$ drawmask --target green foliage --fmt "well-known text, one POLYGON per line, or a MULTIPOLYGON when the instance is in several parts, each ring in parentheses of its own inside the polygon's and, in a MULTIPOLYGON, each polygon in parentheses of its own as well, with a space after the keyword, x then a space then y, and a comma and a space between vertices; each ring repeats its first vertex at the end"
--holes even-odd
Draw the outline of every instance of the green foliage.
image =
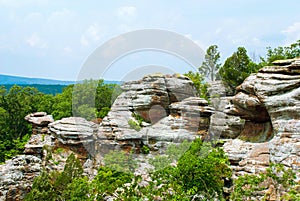
POLYGON ((72 93, 74 85, 70 85, 66 87, 61 94, 57 94, 54 98, 54 103, 52 107, 52 114, 54 119, 57 120, 61 119, 65 117, 69 117, 72 116, 72 93))
POLYGON ((73 153, 68 158, 65 165, 64 169, 61 173, 54 171, 49 174, 44 170, 40 176, 36 177, 33 183, 32 190, 26 195, 25 200, 31 201, 38 200, 52 201, 61 200, 65 200, 64 196, 71 196, 70 187, 75 186, 82 176, 83 170, 79 160, 75 156, 73 153), (74 185, 73 183, 74 180, 74 185))
POLYGON ((115 151, 111 150, 109 153, 104 156, 104 162, 107 167, 118 172, 125 172, 130 173, 128 172, 133 172, 137 166, 137 162, 134 159, 134 154, 130 153, 127 153, 123 151, 115 151))
POLYGON ((261 61, 260 66, 263 66, 272 65, 272 62, 277 60, 286 59, 290 59, 298 57, 300 57, 300 40, 297 41, 297 42, 285 47, 280 47, 280 46, 273 49, 271 47, 267 47, 267 51, 266 58, 262 58, 261 56, 262 63, 261 61))
POLYGON ((96 200, 101 200, 106 196, 110 195, 111 196, 118 188, 122 187, 125 183, 129 183, 132 181, 133 175, 132 173, 128 173, 121 171, 122 172, 106 167, 100 167, 97 175, 93 181, 92 183, 94 195, 93 197, 99 198, 96 200))
POLYGON ((108 107, 103 107, 103 109, 102 107, 98 113, 97 111, 97 116, 98 118, 102 118, 103 119, 106 115, 107 117, 108 112, 109 114, 110 108, 108 107))
POLYGON ((220 53, 218 50, 218 46, 216 45, 211 45, 207 50, 205 56, 205 60, 199 68, 199 72, 204 75, 212 81, 214 81, 216 80, 218 71, 221 66, 220 62, 219 64, 220 57, 220 53))
POLYGON ((204 77, 198 72, 194 72, 190 71, 189 72, 184 74, 186 76, 193 82, 196 89, 200 97, 205 99, 208 100, 208 92, 207 90, 209 85, 204 81, 204 77))
POLYGON ((228 161, 223 151, 218 148, 216 149, 198 139, 191 143, 187 142, 177 145, 170 145, 167 150, 167 157, 173 159, 178 160, 178 167, 167 165, 165 167, 151 173, 152 180, 146 185, 140 185, 142 180, 141 176, 134 176, 132 172, 135 167, 132 155, 124 152, 111 152, 103 158, 106 165, 100 167, 96 176, 91 182, 86 177, 82 177, 82 169, 79 162, 74 156, 70 155, 63 172, 52 172, 48 174, 44 172, 35 179, 31 192, 26 196, 26 200, 88 200, 86 201, 103 200, 107 196, 112 196, 119 200, 138 201, 147 199, 150 200, 176 200, 180 201, 201 200, 209 200, 216 198, 219 200, 223 200, 221 193, 224 182, 224 178, 230 177, 231 173, 228 165, 228 161))
POLYGON ((38 102, 43 95, 34 88, 28 87, 21 87, 16 85, 12 87, 7 92, 4 86, 0 87, 0 145, 0 163, 10 158, 15 155, 20 153, 24 150, 24 146, 29 138, 31 131, 31 126, 25 121, 24 117, 29 113, 37 111, 40 103, 38 102))
POLYGON ((141 128, 140 124, 136 121, 132 119, 129 119, 128 121, 128 125, 131 126, 129 127, 137 131, 140 131, 141 129, 141 128))
POLYGON ((250 60, 250 59, 245 48, 243 47, 239 47, 236 52, 233 53, 231 57, 227 58, 223 66, 220 68, 219 73, 221 77, 221 79, 225 82, 233 89, 234 89, 239 85, 252 73, 253 73, 257 72, 258 68, 258 66, 250 60))
MULTIPOLYGON (((246 200, 255 195, 258 191, 262 191, 268 189, 268 187, 273 186, 275 191, 275 195, 279 195, 286 200, 298 200, 296 198, 300 198, 300 193, 293 190, 297 188, 297 186, 295 181, 296 177, 295 173, 290 169, 285 169, 282 164, 271 164, 266 173, 261 173, 257 175, 248 175, 248 174, 239 177, 234 181, 234 185, 233 192, 230 199, 239 201, 240 200, 246 200), (282 192, 289 192, 283 195, 282 192)), ((267 200, 270 195, 268 192, 264 196, 264 200, 267 200)))
POLYGON ((147 145, 143 145, 141 149, 141 152, 144 154, 149 154, 150 153, 150 149, 147 145))
POLYGON ((216 193, 219 197, 222 197, 223 188, 224 184, 224 178, 231 178, 231 170, 229 167, 229 162, 223 150, 219 148, 213 148, 208 144, 204 144, 200 139, 196 139, 191 145, 188 151, 179 159, 177 167, 179 172, 177 180, 181 183, 185 191, 195 190, 196 193, 204 195, 210 199, 214 198, 216 193))
POLYGON ((187 143, 181 147, 173 145, 167 150, 168 155, 164 156, 160 156, 153 160, 152 164, 157 167, 164 165, 164 167, 153 173, 153 177, 160 182, 156 185, 164 185, 163 191, 167 191, 170 187, 174 190, 175 194, 164 199, 192 200, 192 198, 196 200, 211 199, 217 197, 222 200, 222 195, 224 183, 224 178, 231 178, 231 170, 229 167, 229 162, 223 150, 219 148, 212 148, 208 143, 203 143, 200 139, 196 139, 191 145, 187 143), (166 166, 165 161, 172 162, 174 158, 178 157, 178 155, 181 156, 178 161, 177 167, 166 166), (178 149, 184 149, 187 151, 183 152, 178 149), (187 150, 187 145, 190 145, 187 150))

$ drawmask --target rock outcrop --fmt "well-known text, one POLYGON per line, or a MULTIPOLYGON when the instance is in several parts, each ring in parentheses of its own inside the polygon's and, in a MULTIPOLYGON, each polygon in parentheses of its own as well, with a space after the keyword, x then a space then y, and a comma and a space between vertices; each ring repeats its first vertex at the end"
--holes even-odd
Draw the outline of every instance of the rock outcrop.
MULTIPOLYGON (((230 160, 234 161, 237 176, 244 170, 243 166, 248 169, 253 169, 249 172, 257 172, 264 168, 268 167, 268 161, 275 163, 280 163, 297 171, 300 170, 300 90, 300 59, 293 59, 274 62, 275 66, 268 66, 260 69, 258 73, 250 75, 237 89, 237 94, 231 100, 231 107, 224 111, 232 115, 237 115, 246 120, 244 128, 239 138, 251 142, 242 142, 238 140, 231 140, 224 144, 224 148, 230 156, 230 160), (254 155, 252 154, 253 150, 257 150, 254 155), (235 157, 240 156, 238 160, 235 157)), ((297 178, 300 179, 299 173, 297 178)))
POLYGON ((227 95, 232 93, 229 88, 224 85, 222 81, 214 81, 216 82, 211 82, 208 89, 210 98, 211 106, 216 109, 214 113, 210 119, 210 126, 209 131, 210 135, 217 139, 233 139, 239 136, 244 128, 245 122, 241 117, 234 115, 229 114, 225 112, 227 109, 232 107, 231 101, 232 97, 227 95))
POLYGON ((60 142, 65 145, 69 145, 71 146, 73 145, 88 144, 94 141, 94 134, 95 134, 97 130, 97 126, 95 123, 88 121, 83 118, 79 117, 70 117, 68 118, 64 118, 62 119, 49 124, 49 128, 52 135, 60 142))
POLYGON ((123 92, 115 101, 107 117, 105 117, 100 125, 97 137, 98 149, 109 149, 114 148, 126 149, 134 147, 137 152, 139 152, 139 148, 144 145, 148 145, 153 150, 157 150, 169 142, 180 142, 184 140, 191 140, 200 134, 206 135, 209 127, 209 119, 214 109, 208 106, 208 102, 196 96, 196 91, 191 80, 184 76, 176 75, 171 76, 167 75, 156 74, 147 76, 140 80, 126 83, 122 85, 123 92), (135 122, 138 131, 134 130, 129 124, 129 120, 135 122), (138 122, 139 118, 143 122, 138 122))
POLYGON ((54 122, 52 115, 47 115, 47 113, 43 112, 38 112, 27 115, 25 118, 25 120, 32 124, 32 135, 29 141, 25 146, 24 154, 38 156, 36 157, 42 158, 43 153, 43 148, 46 144, 47 145, 51 146, 53 144, 48 127, 48 124, 54 122))
POLYGON ((0 200, 13 201, 19 200, 23 200, 26 194, 30 191, 32 183, 35 177, 39 175, 42 169, 42 160, 34 156, 26 155, 19 155, 9 160, 3 165, 0 166, 0 200))

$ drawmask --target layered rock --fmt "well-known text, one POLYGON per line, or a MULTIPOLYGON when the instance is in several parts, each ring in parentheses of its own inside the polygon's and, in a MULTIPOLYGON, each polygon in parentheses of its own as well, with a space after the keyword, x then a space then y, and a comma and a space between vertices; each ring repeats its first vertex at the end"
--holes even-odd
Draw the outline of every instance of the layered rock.
POLYGON ((62 119, 49 124, 49 128, 51 133, 56 139, 63 144, 68 145, 72 145, 87 144, 94 141, 93 135, 95 134, 97 130, 97 126, 95 123, 88 121, 83 118, 79 117, 71 117, 67 118, 62 119))
POLYGON ((244 127, 245 121, 241 117, 234 115, 229 114, 225 112, 227 109, 232 107, 231 101, 232 97, 226 95, 233 93, 220 81, 214 81, 216 82, 211 82, 208 89, 210 98, 211 106, 215 108, 215 113, 211 116, 210 121, 210 126, 209 131, 210 135, 217 139, 221 138, 222 139, 234 139, 240 135, 244 127))
POLYGON ((42 169, 42 160, 34 156, 26 155, 19 155, 7 161, 4 165, 0 165, 0 200, 12 201, 19 200, 23 200, 26 194, 30 191, 32 183, 35 177, 39 175, 42 169))
POLYGON ((29 141, 25 146, 25 148, 24 153, 28 155, 33 155, 42 158, 43 154, 43 147, 46 145, 50 146, 53 144, 48 127, 48 124, 54 122, 52 115, 47 115, 47 113, 43 112, 38 112, 27 115, 25 118, 25 120, 32 124, 32 135, 29 141))
POLYGON ((52 115, 47 115, 47 113, 45 112, 36 112, 34 113, 28 114, 25 118, 25 120, 32 124, 32 128, 33 134, 47 134, 48 132, 48 124, 54 122, 52 115))
POLYGON ((184 76, 175 75, 174 76, 156 74, 147 76, 140 80, 126 83, 122 85, 123 92, 115 101, 109 113, 103 120, 99 127, 97 143, 99 148, 104 149, 118 148, 125 149, 129 147, 135 147, 136 151, 145 144, 154 150, 157 150, 163 146, 163 144, 170 142, 179 142, 186 139, 191 140, 195 138, 199 133, 206 134, 209 126, 209 117, 213 112, 213 108, 209 107, 207 101, 196 97, 196 91, 191 80, 184 76), (129 120, 133 121, 139 129, 135 130, 129 125, 129 120), (143 119, 142 123, 138 123, 137 119, 143 119))
MULTIPOLYGON (((268 148, 268 153, 266 150, 261 153, 265 159, 269 158, 270 162, 276 163, 280 163, 297 171, 300 169, 300 92, 300 59, 294 59, 290 60, 283 60, 275 62, 276 66, 268 66, 261 69, 257 74, 253 74, 246 79, 237 89, 237 94, 231 99, 232 106, 225 111, 233 115, 238 115, 246 121, 243 131, 239 138, 249 141, 264 143, 242 143, 236 140, 229 141, 223 146, 229 155, 231 160, 234 160, 235 155, 239 155, 238 147, 244 146, 251 150, 261 147, 268 148)), ((267 163, 260 164, 258 159, 257 163, 252 161, 253 165, 246 163, 248 168, 253 168, 255 172, 268 167, 267 163)), ((244 154, 239 161, 237 167, 241 167, 245 160, 251 160, 251 154, 244 154)), ((299 173, 297 178, 300 179, 299 173)))

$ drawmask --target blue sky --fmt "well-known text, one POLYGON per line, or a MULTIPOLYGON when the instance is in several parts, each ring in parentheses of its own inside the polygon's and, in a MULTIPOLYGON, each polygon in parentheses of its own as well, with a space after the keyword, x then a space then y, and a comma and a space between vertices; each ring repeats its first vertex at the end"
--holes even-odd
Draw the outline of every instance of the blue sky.
MULTIPOLYGON (((52 78, 66 80, 76 80, 84 62, 95 49, 112 38, 130 31, 150 28, 168 30, 185 36, 192 40, 205 50, 209 45, 218 44, 223 61, 228 57, 240 46, 246 47, 251 58, 264 56, 266 46, 274 47, 287 45, 300 39, 300 23, 299 0, 272 1, 268 0, 216 0, 158 1, 154 0, 148 1, 139 0, 133 1, 94 1, 34 0, 0 0, 0 74, 5 74, 32 77, 52 78)), ((131 54, 121 59, 112 65, 110 71, 103 75, 106 80, 120 80, 139 66, 156 65, 165 66, 181 73, 191 69, 178 58, 162 53, 147 51, 131 54)))

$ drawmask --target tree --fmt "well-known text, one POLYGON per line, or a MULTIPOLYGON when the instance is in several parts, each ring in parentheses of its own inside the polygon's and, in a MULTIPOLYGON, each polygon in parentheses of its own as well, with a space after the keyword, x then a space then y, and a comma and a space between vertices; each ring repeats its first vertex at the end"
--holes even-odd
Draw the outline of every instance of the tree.
POLYGON ((267 47, 267 51, 266 58, 262 58, 261 56, 262 63, 261 61, 260 66, 263 66, 272 65, 272 62, 278 60, 286 59, 290 59, 298 57, 300 57, 300 40, 296 41, 298 42, 292 44, 289 46, 282 47, 280 46, 273 49, 271 47, 267 47))
POLYGON ((39 106, 39 102, 40 98, 43 94, 39 92, 36 88, 28 87, 22 87, 15 85, 7 92, 5 87, 0 87, 0 145, 0 163, 23 151, 25 145, 29 138, 31 133, 31 126, 25 121, 24 117, 29 113, 36 112, 39 106))
MULTIPOLYGON (((78 182, 87 180, 82 177, 83 171, 80 161, 74 156, 73 152, 67 159, 66 164, 62 172, 53 171, 48 173, 44 169, 41 175, 35 178, 33 184, 31 191, 26 195, 25 200, 31 201, 34 200, 43 200, 47 201, 62 200, 66 200, 65 197, 69 198, 70 194, 70 188, 75 186, 79 188, 78 182)), ((72 189, 77 191, 81 195, 88 191, 86 189, 82 190, 78 189, 72 189)))
POLYGON ((231 57, 227 58, 223 66, 220 68, 219 73, 223 81, 227 83, 232 89, 234 89, 239 85, 252 73, 253 73, 257 72, 258 68, 258 66, 250 60, 250 59, 245 48, 243 47, 238 47, 237 52, 234 52, 231 57))
POLYGON ((256 175, 251 174, 246 174, 237 178, 234 182, 233 191, 231 194, 231 200, 238 200, 236 201, 248 200, 258 195, 258 192, 261 192, 263 200, 269 200, 270 195, 272 194, 276 196, 276 200, 300 200, 300 194, 299 189, 297 189, 300 182, 296 183, 296 173, 292 169, 283 167, 283 164, 277 164, 271 163, 270 166, 266 170, 266 172, 262 172, 256 175))
POLYGON ((219 62, 220 58, 220 53, 218 50, 218 46, 216 45, 212 45, 206 50, 205 60, 199 68, 199 72, 206 76, 207 77, 212 81, 214 81, 216 80, 216 76, 221 65, 219 62))
POLYGON ((72 116, 72 94, 74 85, 70 85, 65 88, 64 88, 62 93, 61 94, 57 94, 54 98, 54 103, 52 107, 52 114, 54 119, 57 120, 62 119, 60 118, 68 117, 72 116))
POLYGON ((192 81, 200 97, 205 99, 208 100, 208 84, 204 81, 204 77, 198 72, 194 72, 190 71, 189 72, 184 74, 186 76, 192 81))

